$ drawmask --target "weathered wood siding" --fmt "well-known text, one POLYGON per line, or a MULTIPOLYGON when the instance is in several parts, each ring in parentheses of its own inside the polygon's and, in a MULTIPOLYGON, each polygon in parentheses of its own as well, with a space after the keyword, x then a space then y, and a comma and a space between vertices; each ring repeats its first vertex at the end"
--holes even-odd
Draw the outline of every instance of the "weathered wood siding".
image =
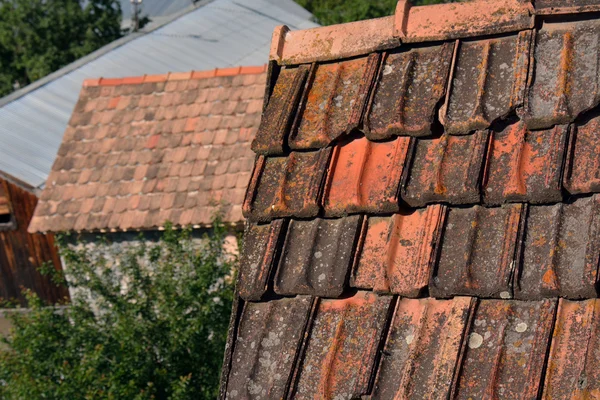
POLYGON ((14 216, 16 221, 16 228, 4 231, 0 230, 0 297, 4 299, 15 299, 23 304, 22 289, 30 289, 37 293, 41 298, 49 302, 56 302, 68 296, 68 290, 64 287, 57 286, 47 277, 40 274, 37 268, 47 261, 51 261, 56 269, 62 269, 60 259, 54 244, 54 236, 49 234, 28 234, 27 229, 38 200, 34 194, 0 177, 0 184, 6 182, 14 216))

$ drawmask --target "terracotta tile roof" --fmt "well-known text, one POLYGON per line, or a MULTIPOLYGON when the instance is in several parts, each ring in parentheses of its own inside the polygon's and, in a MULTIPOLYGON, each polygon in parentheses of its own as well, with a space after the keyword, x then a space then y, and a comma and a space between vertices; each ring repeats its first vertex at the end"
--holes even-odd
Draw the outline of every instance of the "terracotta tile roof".
POLYGON ((80 231, 153 229, 163 226, 167 219, 176 225, 209 225, 214 212, 221 211, 226 222, 237 223, 242 221, 241 207, 254 160, 250 145, 259 124, 266 78, 264 67, 243 67, 112 79, 102 78, 85 81, 56 159, 30 225, 30 231, 80 231))
MULTIPOLYGON (((248 221, 238 284, 238 303, 229 334, 230 347, 223 370, 222 398, 271 398, 467 399, 472 398, 553 399, 598 397, 600 355, 597 350, 600 249, 600 40, 600 3, 596 0, 543 1, 511 0, 478 0, 414 8, 401 0, 393 17, 293 32, 283 27, 275 31, 271 54, 268 102, 253 148, 259 155, 243 208, 248 221), (245 310, 302 301, 308 297, 313 306, 277 314, 282 324, 292 321, 302 333, 289 334, 289 326, 257 329, 254 343, 270 343, 271 337, 286 340, 286 352, 263 347, 242 360, 234 355, 246 348, 245 310), (280 353, 285 362, 268 358, 280 353), (265 368, 277 369, 277 374, 265 374, 265 368)), ((262 326, 274 327, 272 317, 264 318, 262 326)))

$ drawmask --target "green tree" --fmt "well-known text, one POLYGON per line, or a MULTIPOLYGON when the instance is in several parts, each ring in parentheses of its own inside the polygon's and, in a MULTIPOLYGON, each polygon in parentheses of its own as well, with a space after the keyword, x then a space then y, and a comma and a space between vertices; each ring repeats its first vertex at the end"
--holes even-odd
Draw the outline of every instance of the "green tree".
POLYGON ((120 1, 114 0, 0 0, 0 96, 8 94, 16 87, 22 87, 42 77, 122 36, 120 1))
MULTIPOLYGON (((393 15, 398 0, 297 0, 295 1, 313 14, 317 22, 323 25, 329 25, 393 15)), ((416 0, 412 2, 414 5, 433 4, 448 2, 453 0, 416 0)))
POLYGON ((213 399, 217 397, 220 371, 233 295, 233 275, 238 260, 224 250, 225 228, 217 221, 212 232, 206 236, 200 249, 192 242, 189 231, 175 231, 169 228, 157 243, 140 242, 117 253, 114 247, 105 242, 93 247, 69 248, 62 238, 60 252, 65 261, 69 284, 75 289, 76 295, 68 307, 46 307, 32 294, 28 295, 32 311, 13 315, 13 332, 4 340, 6 349, 0 353, 0 399, 213 399))

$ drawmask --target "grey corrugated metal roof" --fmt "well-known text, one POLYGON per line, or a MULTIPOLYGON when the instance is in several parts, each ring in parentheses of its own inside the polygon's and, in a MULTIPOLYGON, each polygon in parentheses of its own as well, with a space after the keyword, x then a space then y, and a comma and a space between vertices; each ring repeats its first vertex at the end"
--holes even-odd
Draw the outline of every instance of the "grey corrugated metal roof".
POLYGON ((29 86, 0 100, 0 170, 35 187, 42 187, 50 170, 73 108, 77 100, 83 80, 88 78, 136 76, 146 74, 159 74, 175 71, 201 70, 241 65, 261 65, 267 61, 272 32, 277 25, 285 24, 294 29, 303 29, 316 26, 310 19, 310 14, 296 6, 292 0, 216 0, 191 10, 175 20, 149 32, 134 34, 115 42, 29 86))

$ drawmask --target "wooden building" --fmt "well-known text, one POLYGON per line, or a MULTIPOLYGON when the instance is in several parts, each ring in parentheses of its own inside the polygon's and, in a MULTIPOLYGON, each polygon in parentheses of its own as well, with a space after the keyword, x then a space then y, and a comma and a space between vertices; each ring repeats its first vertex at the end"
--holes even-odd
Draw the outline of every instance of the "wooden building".
POLYGON ((68 298, 68 290, 64 287, 55 285, 48 276, 42 275, 37 269, 46 262, 50 262, 57 269, 62 269, 55 243, 54 235, 50 234, 28 233, 27 229, 38 201, 34 189, 15 179, 0 173, 0 301, 16 301, 24 306, 23 290, 29 289, 35 292, 45 301, 54 303, 68 298))

